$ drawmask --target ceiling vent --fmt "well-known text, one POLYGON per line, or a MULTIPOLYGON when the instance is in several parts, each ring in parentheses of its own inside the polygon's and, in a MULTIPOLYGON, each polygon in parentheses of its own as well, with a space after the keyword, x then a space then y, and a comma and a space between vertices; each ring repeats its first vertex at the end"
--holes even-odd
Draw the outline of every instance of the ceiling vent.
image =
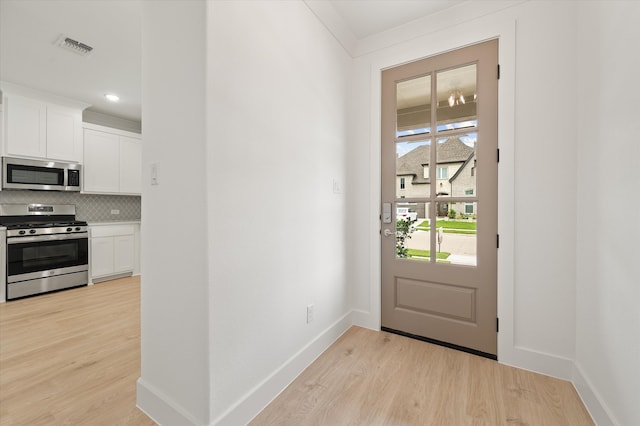
POLYGON ((87 56, 91 54, 93 50, 93 47, 68 37, 63 34, 57 40, 55 44, 66 50, 71 51, 82 56, 87 56))

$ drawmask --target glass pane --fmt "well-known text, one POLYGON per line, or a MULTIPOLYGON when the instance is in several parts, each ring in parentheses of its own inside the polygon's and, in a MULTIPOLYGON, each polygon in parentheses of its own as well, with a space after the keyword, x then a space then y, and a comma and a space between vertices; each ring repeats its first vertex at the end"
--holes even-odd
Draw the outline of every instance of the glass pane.
POLYGON ((396 103, 397 117, 396 121, 397 125, 396 137, 407 136, 417 134, 430 133, 431 100, 431 75, 425 76, 397 83, 397 98, 396 103))
POLYGON ((436 147, 437 153, 436 176, 436 195, 441 198, 446 197, 477 197, 477 192, 476 177, 477 173, 476 150, 477 133, 469 133, 469 134, 453 137, 437 139, 436 147))
POLYGON ((453 203, 437 202, 436 205, 438 216, 436 223, 437 241, 438 256, 445 262, 458 265, 468 265, 475 266, 477 263, 477 231, 476 226, 477 202, 472 202, 468 203, 462 202, 453 203), (442 215, 443 212, 447 212, 446 215, 442 215))
POLYGON ((476 64, 465 66, 445 71, 438 72, 436 77, 438 106, 437 111, 437 132, 463 128, 477 127, 476 104, 477 100, 476 77, 476 64))
POLYGON ((429 177, 430 139, 426 141, 410 142, 396 142, 396 198, 407 198, 430 197, 429 177))
POLYGON ((429 203, 396 203, 396 254, 397 258, 420 261, 430 261, 430 233, 428 215, 429 217, 429 203))

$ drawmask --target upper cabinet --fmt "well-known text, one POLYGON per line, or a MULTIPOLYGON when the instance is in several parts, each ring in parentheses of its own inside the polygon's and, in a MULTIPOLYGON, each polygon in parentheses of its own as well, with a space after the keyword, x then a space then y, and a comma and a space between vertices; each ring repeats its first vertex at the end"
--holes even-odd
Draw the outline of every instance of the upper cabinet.
POLYGON ((83 138, 82 131, 82 110, 88 105, 73 101, 46 95, 39 96, 28 89, 18 89, 16 85, 2 84, 4 111, 3 155, 12 156, 78 162, 82 161, 83 138))
POLYGON ((84 127, 84 159, 83 163, 84 181, 84 187, 83 192, 90 193, 139 195, 141 191, 141 174, 142 162, 141 157, 142 143, 140 135, 133 133, 85 123, 84 127))

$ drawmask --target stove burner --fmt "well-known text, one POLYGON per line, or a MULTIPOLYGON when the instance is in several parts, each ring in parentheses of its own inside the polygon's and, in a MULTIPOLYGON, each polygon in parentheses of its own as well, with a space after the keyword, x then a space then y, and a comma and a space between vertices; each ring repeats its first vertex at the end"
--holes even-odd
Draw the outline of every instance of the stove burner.
POLYGON ((76 226, 87 226, 87 222, 83 221, 68 221, 64 222, 49 222, 45 223, 39 222, 24 222, 11 224, 7 224, 6 227, 8 230, 23 229, 44 228, 48 228, 76 226))

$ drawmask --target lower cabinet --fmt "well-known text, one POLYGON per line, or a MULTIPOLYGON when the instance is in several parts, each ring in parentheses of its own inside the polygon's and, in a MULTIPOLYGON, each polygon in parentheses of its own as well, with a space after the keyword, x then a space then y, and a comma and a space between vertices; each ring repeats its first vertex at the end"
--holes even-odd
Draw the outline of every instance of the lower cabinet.
POLYGON ((136 254, 136 225, 98 225, 91 227, 91 274, 92 282, 97 282, 129 275, 132 275, 136 269, 136 261, 138 257, 136 254))

